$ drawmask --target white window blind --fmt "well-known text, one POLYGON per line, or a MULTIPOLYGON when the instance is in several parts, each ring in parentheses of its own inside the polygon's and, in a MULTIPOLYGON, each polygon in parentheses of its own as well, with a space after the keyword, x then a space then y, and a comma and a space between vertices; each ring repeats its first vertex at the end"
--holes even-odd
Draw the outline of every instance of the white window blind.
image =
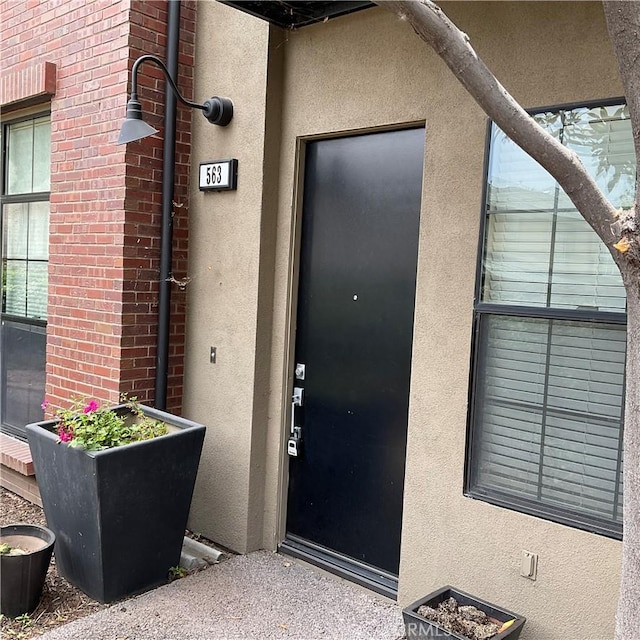
MULTIPOLYGON (((622 517, 622 431, 626 337, 624 285, 609 252, 550 175, 493 125, 490 139, 485 234, 481 273, 481 295, 476 309, 478 327, 473 398, 470 490, 478 496, 495 498, 519 508, 579 523, 594 522, 604 530, 619 530, 622 517)), ((626 105, 561 110, 535 116, 559 141, 575 150, 615 207, 630 207, 635 190, 635 159, 631 128, 626 105)))
MULTIPOLYGON (((490 156, 487 210, 488 216, 482 300, 491 303, 578 309, 587 307, 598 310, 625 312, 625 294, 620 275, 607 248, 588 225, 550 175, 494 126, 490 156)), ((561 120, 569 123, 558 129, 557 119, 546 118, 543 122, 552 128, 556 137, 576 151, 605 193, 616 207, 632 205, 635 184, 635 160, 630 121, 625 107, 605 107, 591 110, 582 109, 566 113, 561 120)))
POLYGON ((5 156, 7 160, 5 192, 2 196, 0 207, 2 218, 2 245, 3 271, 2 312, 9 315, 45 321, 47 314, 49 223, 49 201, 47 192, 50 188, 50 168, 51 124, 49 115, 12 123, 6 126, 5 156))
POLYGON ((483 370, 477 408, 477 486, 500 490, 551 505, 566 507, 607 519, 621 520, 621 498, 616 489, 621 480, 620 444, 626 337, 624 326, 610 324, 490 315, 483 322, 481 337, 483 348, 483 370))

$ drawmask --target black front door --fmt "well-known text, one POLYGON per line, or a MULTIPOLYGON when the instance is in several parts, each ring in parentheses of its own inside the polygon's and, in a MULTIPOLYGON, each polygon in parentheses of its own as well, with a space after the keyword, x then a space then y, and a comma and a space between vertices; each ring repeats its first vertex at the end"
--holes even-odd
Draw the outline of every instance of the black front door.
POLYGON ((295 361, 305 368, 297 367, 296 387, 303 389, 302 406, 295 409, 295 424, 301 428, 302 442, 299 455, 290 457, 287 523, 287 541, 359 566, 370 567, 397 577, 399 563, 408 409, 424 143, 423 127, 310 142, 306 154, 295 361))

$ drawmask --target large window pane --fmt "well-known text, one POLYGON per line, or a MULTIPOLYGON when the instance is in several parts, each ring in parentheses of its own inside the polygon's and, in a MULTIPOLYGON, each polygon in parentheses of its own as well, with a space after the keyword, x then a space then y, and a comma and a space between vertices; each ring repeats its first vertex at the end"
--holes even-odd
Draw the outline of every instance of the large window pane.
POLYGON ((4 237, 3 249, 6 260, 4 264, 3 293, 3 305, 2 309, 4 313, 38 319, 46 319, 48 283, 49 202, 43 201, 28 203, 7 203, 3 209, 5 216, 3 227, 4 237))
POLYGON ((45 319, 47 315, 48 274, 48 263, 45 261, 42 262, 30 261, 28 265, 27 282, 27 301, 26 316, 30 318, 41 319, 45 319))
POLYGON ((46 328, 14 322, 4 319, 0 329, 2 356, 1 396, 2 416, 2 423, 21 431, 25 425, 43 419, 43 412, 40 406, 44 397, 45 379, 46 328))
POLYGON ((4 237, 3 242, 3 257, 11 259, 26 259, 27 257, 29 228, 28 217, 29 204, 25 203, 4 204, 3 211, 3 233, 4 237))
POLYGON ((625 312, 626 296, 620 273, 605 245, 576 210, 557 213, 553 250, 553 256, 549 294, 549 306, 557 307, 625 312))
POLYGON ((495 125, 492 129, 492 143, 489 162, 488 207, 490 211, 513 211, 550 210, 554 207, 556 192, 556 184, 553 178, 534 160, 512 141, 495 125))
POLYGON ((542 430, 548 327, 543 323, 507 317, 496 319, 492 317, 482 324, 481 342, 483 349, 479 371, 481 394, 479 398, 475 426, 479 436, 475 451, 476 477, 479 485, 534 498, 537 494, 538 462, 542 430))
POLYGON ((481 331, 482 350, 479 365, 480 394, 476 406, 476 435, 474 473, 476 488, 509 494, 605 519, 621 519, 621 498, 615 488, 621 481, 619 461, 626 336, 625 327, 618 325, 489 315, 483 317, 481 331))
POLYGON ((49 201, 43 202, 34 202, 29 204, 29 219, 28 256, 30 260, 47 260, 49 252, 49 201))
MULTIPOLYGON (((579 109, 564 113, 565 124, 563 132, 563 143, 577 153, 585 166, 614 206, 628 208, 632 206, 635 192, 635 168, 636 164, 631 125, 627 106, 610 106, 590 109, 579 109)), ((566 195, 562 192, 559 207, 573 207, 566 195)))
POLYGON ((51 136, 51 126, 49 118, 43 118, 35 121, 34 126, 34 150, 33 173, 33 179, 32 192, 45 192, 50 190, 50 158, 51 136))
POLYGON ((625 312, 626 296, 619 271, 606 247, 576 210, 551 212, 539 211, 494 213, 488 216, 482 301, 496 304, 577 309, 588 307, 595 310, 625 312))
POLYGON ((24 316, 26 312, 27 278, 27 265, 26 261, 7 260, 5 264, 5 271, 3 281, 3 307, 2 311, 7 314, 19 316, 24 316))
POLYGON ((8 126, 7 155, 8 160, 7 173, 7 194, 31 193, 33 181, 33 121, 21 122, 8 126))
MULTIPOLYGON (((627 303, 620 275, 607 248, 582 218, 568 198, 549 175, 494 125, 492 130, 487 197, 487 230, 482 301, 500 304, 623 312, 627 303)), ((565 144, 577 152, 602 189, 616 206, 631 206, 635 187, 635 158, 630 123, 625 106, 575 110, 537 116, 538 120, 565 144)))
POLYGON ((484 267, 485 276, 482 301, 504 304, 513 304, 523 306, 547 306, 549 290, 549 267, 553 229, 553 214, 548 212, 512 211, 513 212, 495 213, 489 216, 484 267))
POLYGON ((32 120, 11 124, 7 128, 8 133, 7 140, 7 182, 6 195, 11 195, 46 192, 50 190, 50 163, 51 129, 50 120, 48 116, 32 120))

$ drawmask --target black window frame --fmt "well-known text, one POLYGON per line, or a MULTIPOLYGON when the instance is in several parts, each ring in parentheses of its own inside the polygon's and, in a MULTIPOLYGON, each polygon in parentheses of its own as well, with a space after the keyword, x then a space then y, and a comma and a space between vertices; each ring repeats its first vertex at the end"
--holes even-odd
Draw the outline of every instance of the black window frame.
MULTIPOLYGON (((479 489, 474 486, 474 453, 478 438, 478 430, 474 428, 477 423, 477 386, 480 378, 479 371, 482 353, 481 326, 483 319, 492 316, 510 316, 526 318, 538 318, 613 324, 627 326, 627 314, 586 309, 566 309, 550 307, 535 307, 482 302, 482 291, 485 274, 483 268, 486 258, 486 234, 488 221, 487 206, 492 127, 494 123, 487 119, 484 151, 482 194, 475 279, 469 379, 463 486, 464 496, 531 516, 615 539, 622 540, 622 523, 617 523, 566 508, 561 508, 520 497, 493 489, 479 489)), ((538 107, 526 110, 528 114, 535 115, 540 113, 626 104, 624 96, 599 100, 593 100, 538 107)), ((622 465, 622 446, 624 426, 622 421, 620 431, 620 440, 618 450, 618 471, 622 465)), ((616 482, 616 501, 619 487, 616 482)), ((623 387, 623 413, 624 409, 624 391, 623 387)))
MULTIPOLYGON (((6 268, 7 259, 3 252, 2 245, 5 218, 3 210, 5 205, 17 203, 50 202, 51 191, 20 194, 7 194, 8 174, 8 164, 7 160, 8 148, 8 137, 7 133, 9 126, 46 117, 51 121, 51 109, 47 108, 13 118, 8 116, 0 122, 1 131, 0 166, 0 225, 0 276, 1 278, 6 268)), ((5 382, 6 372, 2 362, 2 353, 0 348, 0 431, 22 440, 26 440, 26 435, 23 429, 4 423, 4 407, 6 407, 7 389, 5 382)), ((10 322, 43 328, 46 335, 47 320, 6 313, 3 310, 5 303, 4 297, 5 293, 3 288, 0 292, 0 323, 10 322)), ((0 342, 2 338, 2 331, 0 327, 0 342)))

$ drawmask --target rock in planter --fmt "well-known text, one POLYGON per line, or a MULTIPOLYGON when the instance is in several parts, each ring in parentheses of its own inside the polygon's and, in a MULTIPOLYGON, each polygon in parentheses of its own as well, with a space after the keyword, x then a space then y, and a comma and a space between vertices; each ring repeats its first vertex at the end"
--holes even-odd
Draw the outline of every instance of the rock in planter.
POLYGON ((0 527, 0 543, 4 548, 0 557, 1 591, 0 607, 2 614, 13 617, 32 612, 39 604, 55 541, 55 534, 44 526, 18 523, 0 527))
MULTIPOLYGON (((94 599, 106 603, 148 590, 166 582, 170 567, 178 565, 205 432, 205 426, 143 405, 144 414, 168 424, 170 433, 152 439, 96 451, 73 448, 59 441, 56 431, 57 420, 28 425, 26 429, 47 523, 56 535, 56 561, 59 574, 94 599)), ((117 406, 112 411, 125 411, 127 407, 117 406)))
POLYGON ((402 610, 407 640, 423 638, 433 639, 468 640, 474 638, 485 640, 517 640, 525 623, 526 618, 449 586, 445 586, 413 603, 402 610), (462 628, 470 634, 472 629, 476 629, 478 635, 462 635, 462 628), (462 614, 460 622, 453 621, 458 610, 462 614), (494 627, 485 623, 495 623, 494 627), (432 619, 426 618, 427 612, 432 619))

